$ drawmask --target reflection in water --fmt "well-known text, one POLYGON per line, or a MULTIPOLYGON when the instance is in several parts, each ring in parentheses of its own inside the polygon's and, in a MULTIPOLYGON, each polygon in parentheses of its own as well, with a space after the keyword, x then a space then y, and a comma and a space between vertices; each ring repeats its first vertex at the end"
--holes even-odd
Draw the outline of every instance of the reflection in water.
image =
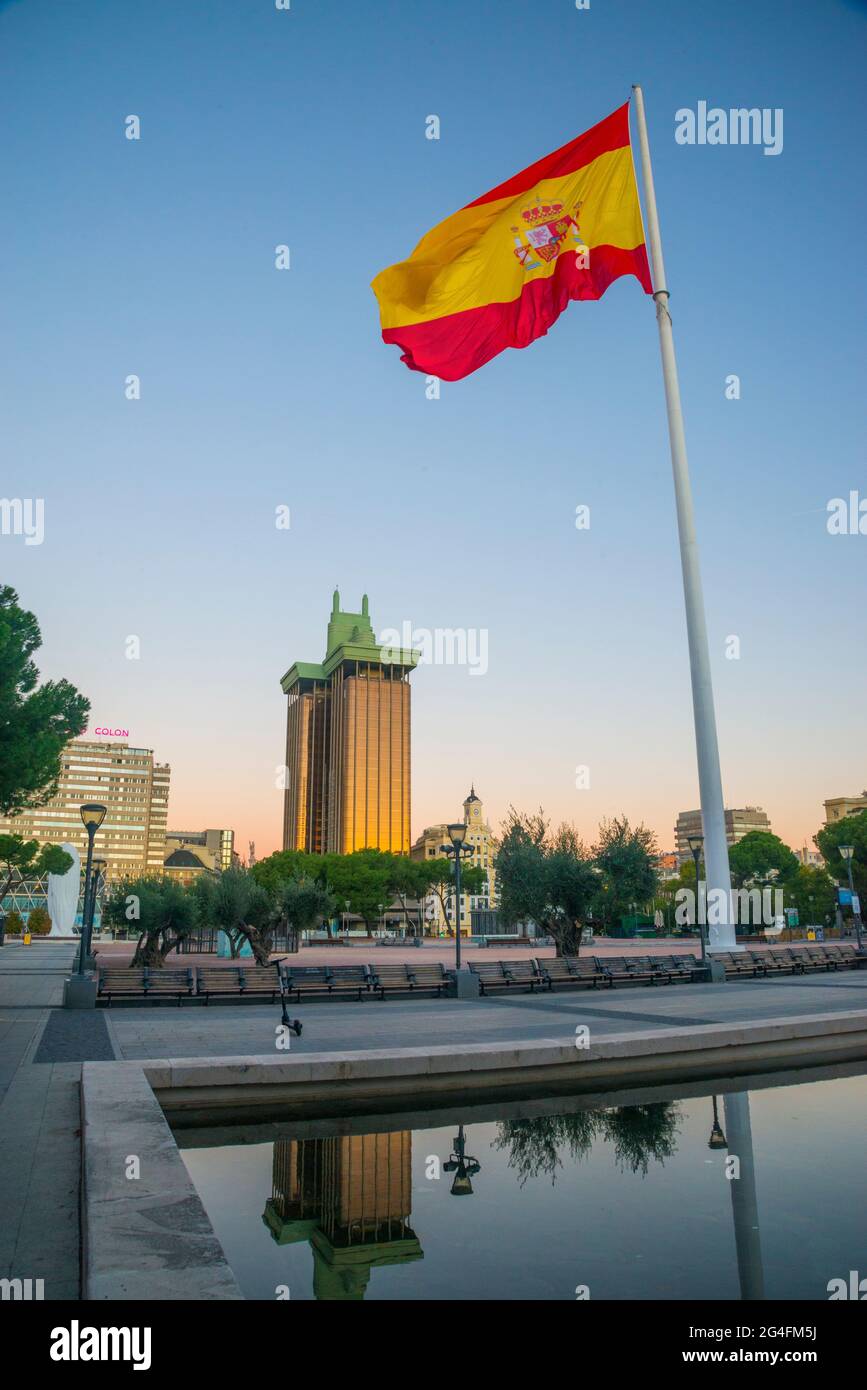
POLYGON ((472 1179, 481 1171, 481 1165, 478 1160, 466 1154, 466 1144, 463 1124, 460 1124, 458 1133, 453 1142, 453 1151, 450 1159, 443 1164, 443 1171, 447 1173, 455 1172, 450 1191, 453 1196, 473 1195, 472 1179))
POLYGON ((183 1155, 246 1296, 269 1299, 288 1286, 293 1299, 572 1299, 578 1281, 602 1299, 826 1298, 829 1279, 857 1265, 867 1234, 867 1209, 858 1201, 852 1177, 867 1159, 863 1114, 867 1087, 860 1063, 781 1087, 776 1076, 746 1091, 683 1095, 635 1090, 623 1106, 615 1093, 602 1098, 560 1096, 430 1113, 303 1121, 189 1131, 183 1155), (759 1167, 762 1181, 761 1238, 757 1194, 759 1167), (475 1200, 454 1203, 449 1193, 475 1200))
POLYGON ((764 1280, 760 1239, 749 1099, 748 1092, 738 1092, 725 1095, 725 1116, 729 1156, 739 1159, 739 1173, 730 1182, 739 1278, 742 1300, 764 1300, 764 1280))
POLYGON ((423 1259, 420 1243, 409 1224, 412 1202, 411 1132, 398 1132, 301 1140, 278 1140, 273 1147, 273 1190, 262 1217, 279 1245, 309 1240, 314 1258, 314 1297, 325 1300, 362 1300, 373 1268, 423 1259))
POLYGON ((651 1159, 661 1164, 676 1151, 676 1141, 680 1120, 677 1102, 658 1102, 649 1104, 501 1122, 494 1147, 508 1151, 509 1166, 517 1171, 522 1187, 530 1177, 549 1174, 553 1183, 562 1164, 562 1153, 566 1152, 574 1162, 586 1157, 596 1139, 613 1143, 616 1166, 646 1175, 651 1159))

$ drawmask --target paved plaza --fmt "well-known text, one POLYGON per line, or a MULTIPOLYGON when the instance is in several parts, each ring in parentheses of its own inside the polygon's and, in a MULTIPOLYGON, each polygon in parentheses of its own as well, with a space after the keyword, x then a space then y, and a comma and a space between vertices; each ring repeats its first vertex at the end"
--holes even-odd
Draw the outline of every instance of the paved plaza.
MULTIPOLYGON (((76 1014, 62 1010, 63 980, 72 967, 73 945, 38 943, 26 948, 13 942, 0 950, 0 1165, 7 1178, 0 1193, 0 1277, 44 1278, 46 1299, 74 1298, 79 1288, 79 1085, 82 1061, 248 1056, 275 1053, 281 1009, 264 1003, 123 1007, 76 1014)), ((577 991, 462 1001, 444 999, 336 1001, 291 1006, 290 1012, 303 1020, 303 1036, 291 1043, 292 1055, 377 1048, 551 1040, 563 1044, 584 1023, 598 1036, 642 1031, 867 1010, 867 970, 709 985, 677 985, 577 991)), ((401 957, 397 950, 379 948, 391 961, 401 957)), ((331 951, 327 958, 344 960, 351 952, 331 951)))

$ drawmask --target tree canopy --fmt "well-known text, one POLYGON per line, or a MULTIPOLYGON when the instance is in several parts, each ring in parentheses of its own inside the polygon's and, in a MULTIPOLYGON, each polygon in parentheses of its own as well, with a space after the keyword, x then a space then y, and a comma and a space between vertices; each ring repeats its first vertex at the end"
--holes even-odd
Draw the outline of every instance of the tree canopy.
POLYGON ((0 815, 13 815, 45 803, 55 792, 59 775, 61 754, 67 742, 85 731, 90 703, 66 680, 38 682, 38 671, 32 657, 41 645, 41 633, 36 617, 19 606, 17 593, 8 585, 0 588, 0 815))

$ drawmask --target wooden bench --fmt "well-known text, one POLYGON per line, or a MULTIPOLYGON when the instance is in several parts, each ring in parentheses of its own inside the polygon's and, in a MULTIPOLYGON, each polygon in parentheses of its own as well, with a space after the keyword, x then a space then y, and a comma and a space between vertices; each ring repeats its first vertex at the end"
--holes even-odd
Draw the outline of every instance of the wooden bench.
POLYGON ((98 997, 106 1000, 110 1008, 113 997, 140 998, 176 998, 179 1006, 183 997, 191 997, 194 992, 194 976, 192 968, 138 967, 102 967, 98 973, 98 997))
POLYGON ((282 992, 282 977, 276 964, 266 966, 245 964, 238 967, 239 972, 241 995, 267 997, 273 1002, 282 992))
POLYGON ((825 944, 825 949, 838 963, 838 968, 862 968, 867 962, 867 956, 859 956, 856 947, 851 943, 830 942, 825 944))
POLYGON ((555 985, 563 985, 576 988, 582 986, 595 988, 601 983, 610 985, 611 981, 601 969, 593 957, 536 958, 536 966, 542 982, 548 984, 549 989, 553 989, 555 985))
POLYGON ((599 957, 599 963, 609 978, 612 986, 622 983, 630 983, 639 984, 652 982, 652 972, 633 968, 628 962, 626 957, 599 957))
POLYGON ((742 977, 754 978, 760 970, 750 952, 713 952, 713 961, 723 965, 726 979, 742 977))
POLYGON ((526 936, 499 936, 485 937, 484 942, 485 947, 528 947, 536 945, 535 939, 526 936))
POLYGON ((139 996, 144 998, 146 990, 146 968, 112 967, 110 968, 101 968, 98 973, 98 997, 106 999, 110 1008, 113 997, 132 997, 139 996))
POLYGON ((531 961, 521 962, 507 962, 499 961, 473 961, 469 963, 469 970, 478 976, 480 985, 480 994, 485 995, 499 989, 528 989, 532 992, 540 981, 531 961))
POLYGON ((241 975, 242 968, 238 966, 206 967, 198 966, 196 973, 196 996, 204 997, 207 1006, 211 997, 240 996, 242 992, 241 975))
POLYGON ((284 989, 286 994, 300 1002, 303 997, 313 995, 328 996, 331 967, 293 966, 283 966, 284 989))
POLYGON ((366 965, 348 966, 322 966, 314 967, 284 966, 284 989, 287 996, 300 1002, 303 997, 319 996, 328 998, 345 997, 353 995, 359 1000, 368 992, 369 979, 366 965))
POLYGON ((707 967, 703 965, 700 958, 691 953, 686 954, 674 954, 671 958, 678 967, 689 974, 691 980, 704 977, 706 972, 707 967))
POLYGON ((369 968, 372 992, 379 995, 382 1000, 390 993, 420 993, 434 991, 439 997, 446 988, 450 981, 441 962, 420 964, 410 963, 398 965, 371 964, 369 968))
POLYGON ((672 983, 672 975, 660 967, 656 957, 637 957, 629 956, 624 958, 627 964, 636 975, 649 977, 651 983, 655 985, 660 983, 667 984, 672 983))
POLYGON ((354 966, 338 966, 328 969, 328 991, 329 997, 344 997, 354 994, 358 1001, 369 989, 369 977, 367 968, 364 964, 354 966))
POLYGON ((671 955, 654 957, 654 962, 657 970, 666 974, 670 982, 682 981, 691 982, 695 972, 695 958, 692 959, 690 964, 684 963, 683 958, 676 958, 671 955))

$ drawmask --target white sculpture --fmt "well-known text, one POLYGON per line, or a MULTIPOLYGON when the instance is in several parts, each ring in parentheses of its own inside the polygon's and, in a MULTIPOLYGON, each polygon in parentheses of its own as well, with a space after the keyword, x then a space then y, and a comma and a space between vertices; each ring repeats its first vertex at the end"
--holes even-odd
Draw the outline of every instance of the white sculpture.
POLYGON ((81 865, 79 852, 76 846, 67 842, 60 847, 71 856, 73 863, 63 875, 48 874, 47 907, 51 920, 50 937, 70 937, 74 935, 73 926, 77 913, 81 879, 81 865))

